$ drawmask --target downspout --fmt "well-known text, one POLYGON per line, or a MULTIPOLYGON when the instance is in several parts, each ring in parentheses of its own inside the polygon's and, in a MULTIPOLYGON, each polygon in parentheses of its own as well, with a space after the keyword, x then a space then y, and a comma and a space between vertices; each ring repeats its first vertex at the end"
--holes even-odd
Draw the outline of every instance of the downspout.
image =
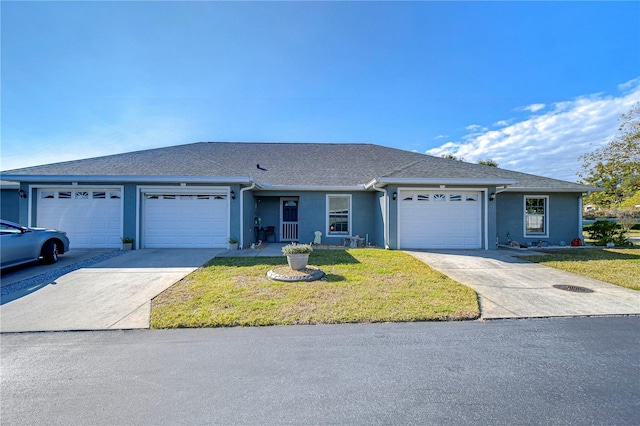
POLYGON ((375 182, 372 186, 373 189, 384 194, 384 198, 383 221, 383 227, 384 243, 385 249, 389 249, 389 230, 388 226, 389 206, 388 193, 386 189, 376 187, 375 182))
POLYGON ((240 229, 240 248, 242 249, 244 246, 244 192, 248 190, 251 190, 255 188, 255 182, 251 182, 253 183, 249 186, 244 188, 241 188, 240 193, 240 218, 241 222, 240 229))
MULTIPOLYGON (((578 202, 578 237, 582 241, 582 245, 584 245, 583 230, 583 194, 580 194, 578 202)), ((591 195, 591 191, 589 191, 588 193, 587 191, 587 196, 591 195)))

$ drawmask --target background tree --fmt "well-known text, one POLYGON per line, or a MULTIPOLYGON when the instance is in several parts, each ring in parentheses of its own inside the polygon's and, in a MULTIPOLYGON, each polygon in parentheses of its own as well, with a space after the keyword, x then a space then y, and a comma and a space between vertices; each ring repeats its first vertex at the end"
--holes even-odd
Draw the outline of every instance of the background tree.
POLYGON ((458 157, 450 153, 446 154, 442 154, 441 156, 442 158, 454 160, 459 161, 466 162, 466 159, 463 157, 458 157))
POLYGON ((620 205, 624 200, 633 196, 640 188, 640 103, 633 106, 628 113, 621 116, 621 123, 618 134, 604 146, 590 153, 583 154, 580 158, 583 162, 581 170, 578 174, 582 183, 603 188, 603 192, 594 193, 584 202, 603 207, 612 207, 620 205))
POLYGON ((494 167, 498 167, 498 163, 495 160, 491 159, 482 159, 478 161, 478 164, 488 166, 494 167))

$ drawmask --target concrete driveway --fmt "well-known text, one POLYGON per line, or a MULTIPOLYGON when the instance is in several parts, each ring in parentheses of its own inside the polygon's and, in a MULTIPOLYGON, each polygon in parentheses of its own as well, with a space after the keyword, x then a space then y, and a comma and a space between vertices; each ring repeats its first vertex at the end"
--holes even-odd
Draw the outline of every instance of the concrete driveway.
POLYGON ((117 252, 117 249, 83 249, 73 248, 60 256, 58 261, 54 264, 48 264, 41 262, 35 262, 15 267, 7 268, 0 271, 1 278, 0 285, 1 288, 7 287, 25 280, 31 279, 40 275, 54 273, 64 268, 71 269, 74 265, 78 265, 99 257, 108 253, 117 252))
POLYGON ((0 332, 83 330, 149 328, 151 299, 223 251, 218 249, 144 249, 133 251, 69 273, 51 281, 4 296, 0 308, 0 332))
POLYGON ((592 279, 515 258, 514 255, 540 255, 534 252, 515 253, 511 250, 436 250, 432 251, 406 251, 410 254, 451 278, 474 289, 478 293, 482 319, 575 316, 614 315, 640 314, 640 292, 627 289, 592 279), (594 291, 590 293, 580 293, 553 288, 554 284, 583 287, 594 291))

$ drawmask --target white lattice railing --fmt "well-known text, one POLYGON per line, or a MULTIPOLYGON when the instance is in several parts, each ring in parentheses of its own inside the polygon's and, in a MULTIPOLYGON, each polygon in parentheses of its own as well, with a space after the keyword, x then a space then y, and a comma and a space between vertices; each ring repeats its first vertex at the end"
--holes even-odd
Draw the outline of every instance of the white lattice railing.
POLYGON ((298 222, 282 222, 282 233, 281 240, 286 241, 298 241, 298 222))

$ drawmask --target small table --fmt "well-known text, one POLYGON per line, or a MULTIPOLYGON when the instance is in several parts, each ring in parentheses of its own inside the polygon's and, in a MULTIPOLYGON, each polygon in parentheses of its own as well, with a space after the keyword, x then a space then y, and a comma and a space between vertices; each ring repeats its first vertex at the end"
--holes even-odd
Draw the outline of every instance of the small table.
POLYGON ((364 239, 358 236, 354 236, 356 237, 344 237, 344 245, 347 246, 347 245, 352 248, 355 248, 359 246, 360 241, 364 239))

